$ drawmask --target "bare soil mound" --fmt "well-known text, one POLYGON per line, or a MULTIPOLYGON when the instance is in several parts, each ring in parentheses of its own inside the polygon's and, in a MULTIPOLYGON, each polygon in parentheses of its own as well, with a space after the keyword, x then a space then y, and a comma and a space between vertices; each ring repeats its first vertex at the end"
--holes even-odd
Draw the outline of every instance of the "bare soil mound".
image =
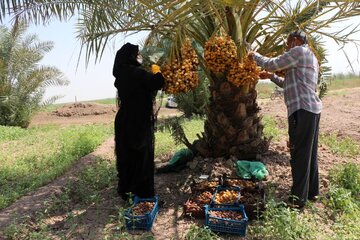
POLYGON ((95 115, 112 114, 116 112, 117 111, 116 106, 112 105, 108 105, 92 103, 79 103, 81 102, 77 103, 66 104, 62 107, 52 112, 52 114, 58 116, 62 117, 83 116, 95 115))
MULTIPOLYGON (((113 122, 117 111, 117 107, 113 104, 82 103, 70 103, 63 106, 58 109, 51 112, 40 112, 35 115, 31 120, 30 127, 49 124, 63 125, 80 124, 92 124, 105 123, 105 124, 113 122)), ((183 114, 177 109, 161 108, 158 114, 158 118, 169 117, 183 114)))

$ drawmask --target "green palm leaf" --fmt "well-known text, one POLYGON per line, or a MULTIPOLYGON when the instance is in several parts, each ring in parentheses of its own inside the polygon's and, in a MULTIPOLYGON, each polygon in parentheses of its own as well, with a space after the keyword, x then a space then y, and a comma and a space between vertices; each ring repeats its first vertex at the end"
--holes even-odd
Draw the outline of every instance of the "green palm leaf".
MULTIPOLYGON (((67 85, 68 82, 60 71, 56 67, 39 66, 39 63, 47 52, 53 48, 53 42, 43 42, 39 41, 37 35, 26 35, 27 25, 16 20, 13 26, 10 30, 1 26, 0 31, 5 34, 0 34, 0 125, 15 125, 25 127, 29 124, 30 118, 35 111, 41 106, 41 102, 46 88, 52 86, 60 86, 67 85)), ((45 102, 51 102, 51 99, 45 102)))

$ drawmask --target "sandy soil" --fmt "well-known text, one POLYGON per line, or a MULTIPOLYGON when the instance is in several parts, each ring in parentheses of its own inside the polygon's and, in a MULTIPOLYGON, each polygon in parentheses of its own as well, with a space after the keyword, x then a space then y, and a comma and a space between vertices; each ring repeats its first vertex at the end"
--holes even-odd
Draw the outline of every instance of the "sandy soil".
MULTIPOLYGON (((198 176, 201 171, 206 171, 205 166, 196 166, 196 162, 190 168, 178 173, 155 175, 157 193, 161 199, 165 200, 165 205, 160 208, 159 214, 153 226, 151 233, 156 239, 182 239, 192 223, 203 224, 203 220, 196 220, 185 217, 182 208, 184 201, 190 196, 189 185, 193 178, 198 176)), ((68 239, 102 239, 104 230, 114 227, 109 222, 110 215, 117 215, 117 206, 125 206, 116 195, 115 186, 109 189, 104 189, 102 202, 96 205, 89 206, 83 213, 73 219, 71 227, 65 220, 65 213, 50 217, 45 221, 52 230, 54 239, 59 239, 57 232, 67 233, 68 239)), ((62 187, 70 179, 83 167, 91 163, 96 156, 100 156, 110 159, 114 159, 113 152, 114 148, 112 138, 105 142, 94 152, 80 159, 76 165, 63 176, 47 185, 23 197, 7 208, 0 211, 0 240, 2 236, 1 232, 13 221, 21 221, 21 217, 28 216, 31 222, 35 223, 35 213, 43 211, 43 203, 52 193, 62 191, 62 187)), ((320 129, 321 133, 335 133, 340 137, 350 136, 360 144, 360 87, 339 92, 331 92, 323 101, 324 107, 321 118, 320 129)), ((289 162, 290 156, 286 146, 287 136, 277 141, 273 141, 268 152, 262 158, 270 173, 264 184, 272 183, 275 187, 278 199, 285 200, 289 191, 291 183, 290 167, 289 162)), ((105 114, 81 116, 74 114, 68 117, 60 117, 50 113, 41 113, 33 119, 31 126, 49 123, 58 124, 78 124, 100 122, 109 123, 113 121, 115 111, 110 111, 105 114)), ((320 145, 319 150, 319 166, 321 182, 321 195, 328 189, 328 171, 336 164, 347 162, 354 162, 360 165, 360 156, 353 158, 343 158, 333 154, 326 146, 320 145)), ((278 127, 287 129, 286 110, 282 100, 259 100, 262 114, 272 116, 276 121, 278 127)), ((172 109, 162 109, 158 116, 170 116, 179 113, 172 109)), ((210 164, 218 167, 213 167, 209 170, 221 172, 227 165, 210 164)), ((229 159, 225 161, 222 159, 208 160, 209 162, 230 162, 236 159, 229 159)), ((235 236, 221 235, 226 239, 242 239, 235 236)), ((143 232, 131 232, 135 236, 140 236, 143 232)), ((321 203, 316 203, 315 206, 321 207, 321 203)), ((168 159, 157 159, 163 161, 168 159)))
MULTIPOLYGON (((77 103, 73 104, 66 104, 61 108, 51 112, 41 112, 34 116, 29 126, 32 127, 51 123, 52 124, 60 125, 79 124, 106 123, 113 123, 117 108, 115 105, 108 105, 92 103, 77 103)), ((158 118, 174 116, 180 113, 175 109, 165 108, 161 108, 158 114, 158 118)))

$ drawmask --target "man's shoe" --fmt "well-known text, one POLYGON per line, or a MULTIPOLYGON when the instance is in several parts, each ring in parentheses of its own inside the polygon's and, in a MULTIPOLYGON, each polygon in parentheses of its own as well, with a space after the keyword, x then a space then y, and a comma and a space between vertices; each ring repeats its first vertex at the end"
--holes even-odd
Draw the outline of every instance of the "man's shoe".
POLYGON ((287 202, 286 205, 288 207, 294 209, 303 210, 305 206, 305 205, 304 203, 296 204, 295 204, 291 202, 287 202))
POLYGON ((315 202, 320 198, 318 196, 312 196, 307 198, 309 199, 307 200, 313 201, 311 202, 315 202))
POLYGON ((291 196, 288 198, 288 202, 286 203, 288 207, 293 208, 301 209, 304 208, 305 204, 305 202, 301 201, 296 197, 295 196, 291 196))

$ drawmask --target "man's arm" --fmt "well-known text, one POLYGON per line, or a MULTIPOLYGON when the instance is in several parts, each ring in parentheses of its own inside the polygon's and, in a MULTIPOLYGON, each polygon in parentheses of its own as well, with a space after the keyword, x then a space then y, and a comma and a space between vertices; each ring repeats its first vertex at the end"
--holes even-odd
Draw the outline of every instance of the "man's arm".
POLYGON ((273 74, 270 78, 270 80, 276 84, 278 86, 282 88, 283 88, 284 83, 284 79, 280 77, 275 74, 273 74))
POLYGON ((269 79, 273 82, 278 86, 282 88, 283 88, 284 80, 284 79, 278 76, 274 73, 269 72, 265 71, 261 71, 259 74, 260 79, 269 79))
POLYGON ((290 51, 286 52, 280 56, 275 58, 270 58, 263 56, 257 52, 253 52, 249 53, 249 56, 253 58, 256 63, 263 68, 268 71, 278 71, 290 68, 296 65, 298 61, 298 59, 296 56, 296 48, 292 48, 290 51))

